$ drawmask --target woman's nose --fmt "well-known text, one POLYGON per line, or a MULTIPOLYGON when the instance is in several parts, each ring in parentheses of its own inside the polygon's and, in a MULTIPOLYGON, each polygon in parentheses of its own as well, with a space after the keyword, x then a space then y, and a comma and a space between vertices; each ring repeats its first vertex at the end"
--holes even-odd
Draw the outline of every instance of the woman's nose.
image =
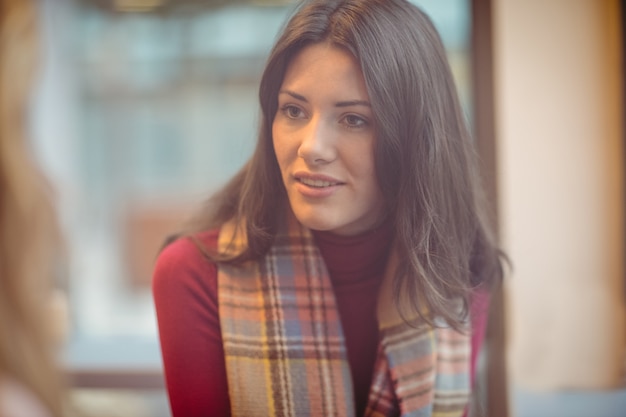
POLYGON ((308 164, 315 165, 324 164, 332 161, 336 158, 335 137, 335 133, 328 123, 318 117, 314 117, 310 121, 302 130, 301 142, 298 151, 298 156, 304 159, 308 164))

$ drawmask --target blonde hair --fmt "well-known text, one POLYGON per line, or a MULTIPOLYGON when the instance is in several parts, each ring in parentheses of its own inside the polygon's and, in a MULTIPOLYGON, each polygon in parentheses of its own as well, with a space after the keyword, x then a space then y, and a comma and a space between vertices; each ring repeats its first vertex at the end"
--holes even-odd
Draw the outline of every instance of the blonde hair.
POLYGON ((58 241, 58 232, 48 186, 36 165, 28 148, 26 114, 39 52, 36 7, 28 0, 0 0, 0 376, 13 380, 26 387, 55 417, 62 414, 61 379, 54 362, 52 343, 46 313, 53 281, 54 257, 58 241))

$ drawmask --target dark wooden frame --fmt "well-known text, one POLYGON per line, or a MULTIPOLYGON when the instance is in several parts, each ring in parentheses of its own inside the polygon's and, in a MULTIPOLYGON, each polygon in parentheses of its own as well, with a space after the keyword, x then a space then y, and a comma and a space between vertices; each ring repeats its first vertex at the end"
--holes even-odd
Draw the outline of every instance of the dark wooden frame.
POLYGON ((164 390, 165 386, 164 377, 162 371, 158 369, 114 369, 110 368, 102 369, 92 368, 94 369, 77 369, 66 372, 66 376, 70 385, 75 388, 106 389, 157 390, 164 390))
MULTIPOLYGON (((495 126, 495 120, 493 63, 493 31, 492 0, 471 0, 472 26, 471 45, 474 130, 476 144, 481 163, 481 173, 492 216, 491 220, 496 231, 498 230, 498 202, 497 161, 497 144, 495 126)), ((508 417, 508 398, 505 350, 505 329, 504 300, 502 287, 500 286, 494 290, 492 297, 485 343, 486 369, 483 375, 478 376, 481 390, 477 390, 478 402, 485 404, 474 411, 475 417, 508 417)))

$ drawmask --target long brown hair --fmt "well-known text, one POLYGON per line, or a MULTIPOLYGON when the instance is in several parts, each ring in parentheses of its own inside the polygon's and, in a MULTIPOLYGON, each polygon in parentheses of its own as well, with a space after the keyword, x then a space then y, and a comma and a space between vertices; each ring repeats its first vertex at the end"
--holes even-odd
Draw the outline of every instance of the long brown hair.
POLYGON ((270 54, 261 81, 259 94, 262 116, 258 142, 251 160, 209 204, 201 214, 197 229, 215 228, 232 218, 245 221, 249 249, 230 263, 261 257, 271 245, 279 215, 276 209, 286 205, 287 201, 272 143, 271 128, 277 109, 277 95, 290 59, 305 46, 319 42, 329 42, 350 52, 360 64, 369 94, 377 130, 375 157, 377 177, 394 224, 396 245, 400 261, 395 282, 395 298, 407 297, 417 312, 430 311, 425 319, 432 323, 432 317, 439 316, 458 329, 466 315, 470 293, 478 285, 488 286, 502 277, 501 257, 488 223, 476 166, 476 157, 442 42, 431 20, 415 6, 404 0, 314 0, 303 2, 288 22, 270 54), (463 309, 458 309, 458 300, 463 300, 463 309))
POLYGON ((33 4, 26 0, 0 0, 0 376, 17 382, 29 390, 53 416, 61 416, 61 380, 54 364, 49 320, 45 310, 50 298, 54 249, 59 247, 54 211, 49 197, 49 188, 38 171, 27 148, 26 115, 38 53, 37 13, 33 4))

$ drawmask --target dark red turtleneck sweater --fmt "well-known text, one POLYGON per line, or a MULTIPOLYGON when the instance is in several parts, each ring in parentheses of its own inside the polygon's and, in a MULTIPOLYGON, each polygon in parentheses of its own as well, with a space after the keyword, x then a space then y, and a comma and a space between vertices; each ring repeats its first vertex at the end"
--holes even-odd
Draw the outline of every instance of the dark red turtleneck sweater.
MULTIPOLYGON (((194 243, 187 239, 179 239, 165 248, 158 258, 154 272, 153 285, 167 388, 173 417, 212 416, 230 416, 230 406, 218 310, 217 267, 204 258, 194 243)), ((345 337, 354 386, 357 415, 362 415, 367 401, 378 341, 376 310, 377 290, 383 275, 392 236, 390 228, 381 228, 356 237, 343 237, 324 232, 315 232, 316 241, 328 268, 335 292, 345 337)), ((473 301, 472 374, 476 355, 483 337, 486 320, 487 296, 482 294, 473 301)), ((217 247, 217 230, 197 235, 208 249, 217 247)))

